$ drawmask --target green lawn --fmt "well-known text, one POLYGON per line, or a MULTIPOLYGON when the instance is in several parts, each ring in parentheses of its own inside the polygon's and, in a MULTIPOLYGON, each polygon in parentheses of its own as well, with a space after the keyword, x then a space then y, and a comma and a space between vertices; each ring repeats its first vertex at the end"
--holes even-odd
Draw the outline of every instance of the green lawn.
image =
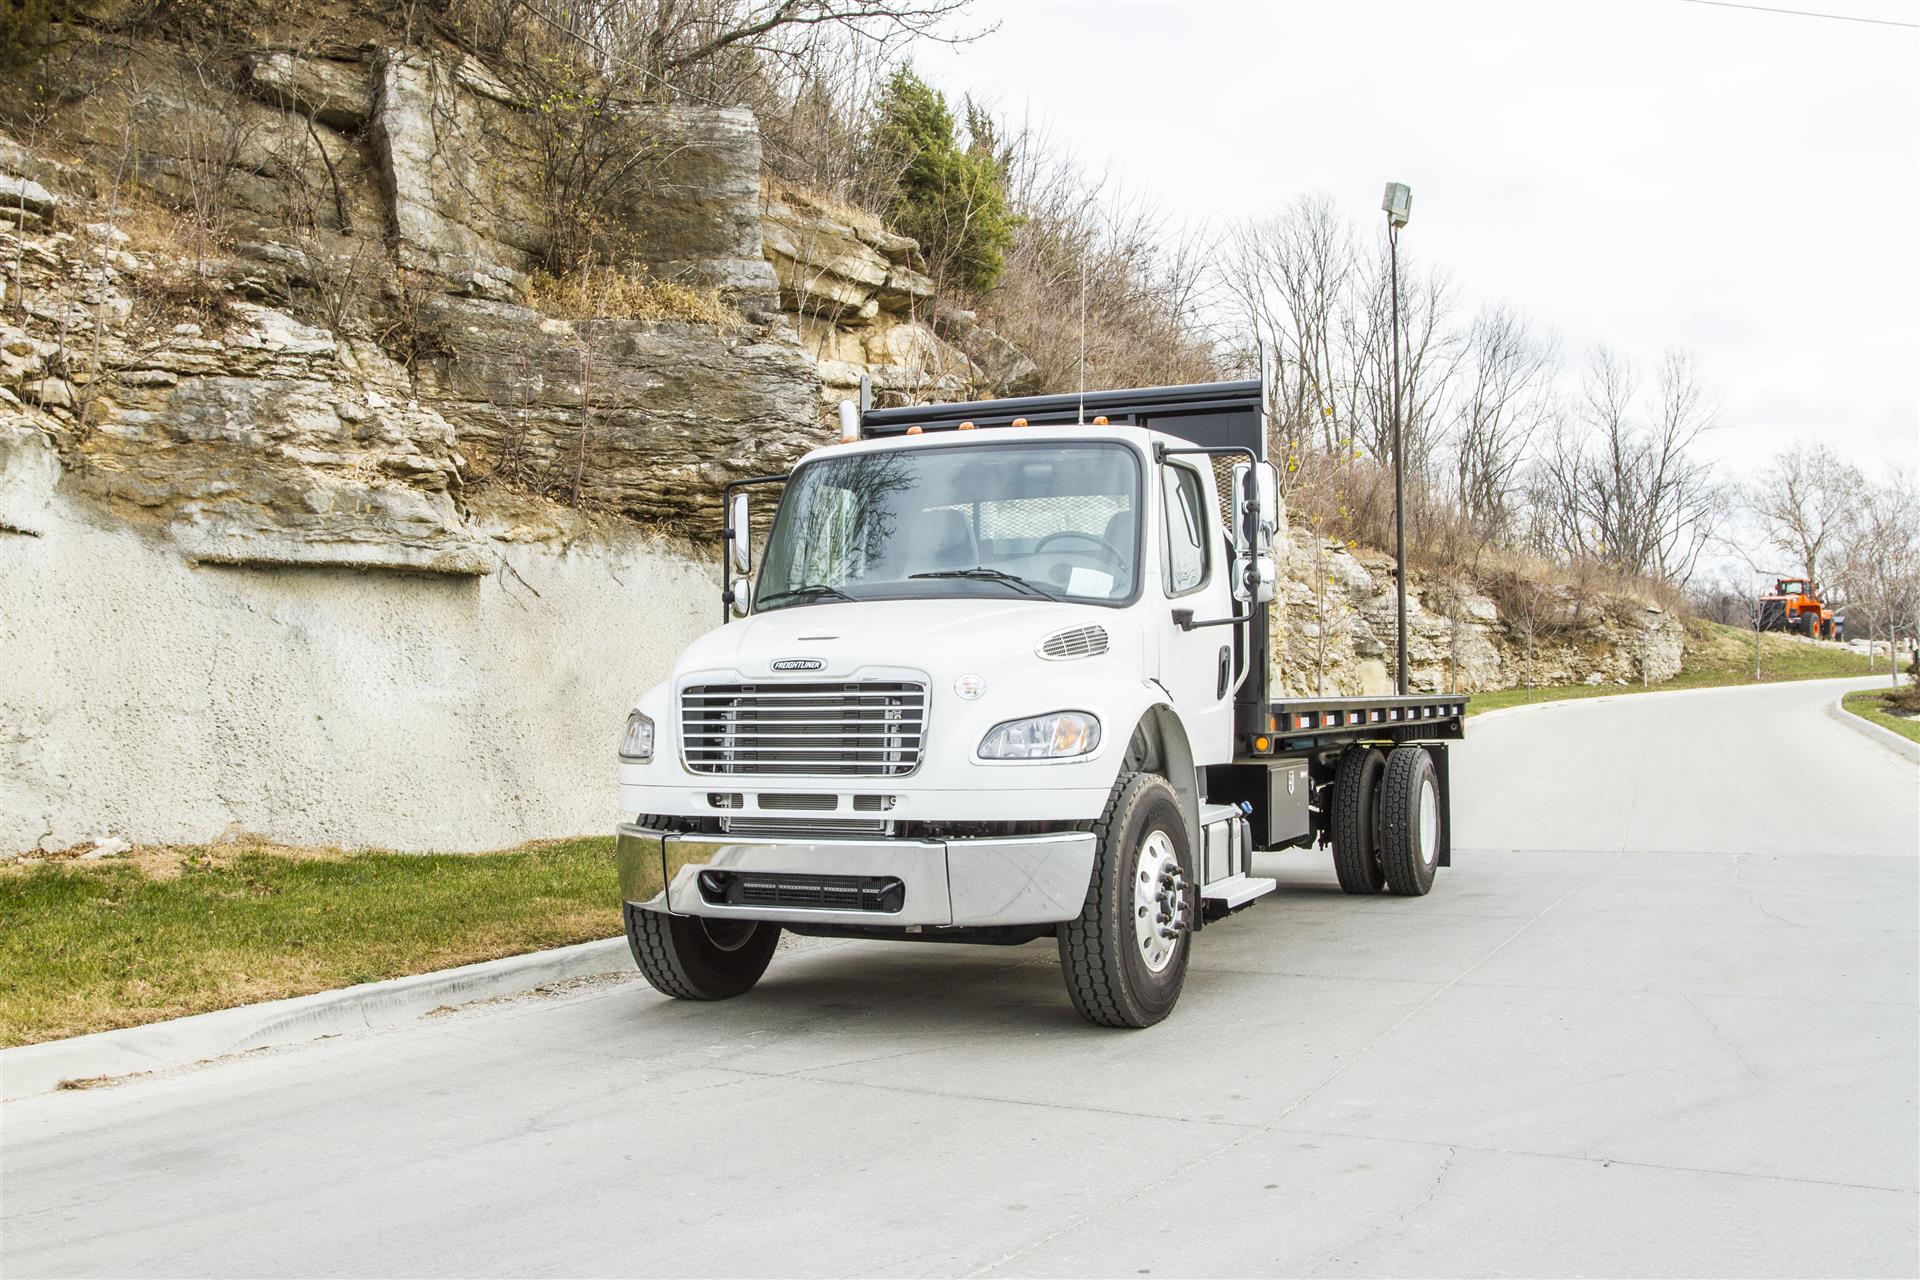
POLYGON ((611 837, 536 843, 494 854, 458 855, 292 849, 265 845, 141 848, 116 858, 0 864, 0 1046, 35 1042, 431 970, 616 935, 621 928, 611 837))
POLYGON ((1890 688, 1851 692, 1843 698, 1843 707, 1848 711, 1916 742, 1920 742, 1920 719, 1910 715, 1893 714, 1888 701, 1892 694, 1890 688))
MULTIPOLYGON (((1690 623, 1681 670, 1675 679, 1653 687, 1660 690, 1727 686, 1754 683, 1753 634, 1749 631, 1698 621, 1690 623)), ((1869 675, 1867 658, 1850 651, 1777 633, 1761 634, 1760 683, 1869 675)), ((1577 685, 1503 690, 1472 694, 1469 715, 1506 707, 1639 691, 1639 686, 1577 685)), ((1887 672, 1884 658, 1878 669, 1887 672)))

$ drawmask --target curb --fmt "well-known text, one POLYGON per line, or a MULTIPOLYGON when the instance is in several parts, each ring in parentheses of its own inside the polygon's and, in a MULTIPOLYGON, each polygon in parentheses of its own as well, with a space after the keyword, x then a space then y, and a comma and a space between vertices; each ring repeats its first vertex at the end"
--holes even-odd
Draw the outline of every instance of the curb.
POLYGON ((1766 681, 1724 685, 1710 685, 1679 688, 1656 686, 1644 689, 1624 689, 1618 692, 1586 697, 1561 698, 1500 708, 1467 717, 1467 725, 1483 724, 1503 716, 1555 707, 1601 705, 1617 701, 1658 695, 1676 699, 1694 695, 1703 695, 1761 688, 1794 687, 1867 680, 1867 676, 1839 676, 1797 680, 1766 681))
POLYGON ((299 1044, 327 1036, 377 1029, 407 1022, 441 1006, 525 992, 551 983, 622 971, 632 966, 624 936, 447 969, 54 1041, 0 1050, 0 1100, 11 1101, 56 1090, 61 1082, 167 1070, 234 1053, 299 1044))
POLYGON ((1829 705, 1829 715, 1875 741, 1912 761, 1920 762, 1920 744, 1910 740, 1844 708, 1844 697, 1829 705))

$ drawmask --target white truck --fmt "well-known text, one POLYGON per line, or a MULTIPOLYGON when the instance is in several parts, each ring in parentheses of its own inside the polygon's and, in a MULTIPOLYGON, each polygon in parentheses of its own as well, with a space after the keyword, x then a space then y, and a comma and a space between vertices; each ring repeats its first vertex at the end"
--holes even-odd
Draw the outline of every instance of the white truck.
POLYGON ((619 749, 618 867, 631 952, 649 983, 670 996, 709 1001, 747 992, 767 969, 782 929, 834 937, 1017 945, 1054 936, 1073 1005, 1094 1024, 1140 1028, 1163 1019, 1177 1002, 1197 933, 1275 889, 1253 866, 1257 852, 1329 844, 1342 889, 1424 896, 1449 858, 1447 741, 1462 737, 1467 699, 1458 695, 1270 699, 1268 614, 1279 503, 1266 449, 1263 380, 901 408, 842 405, 843 443, 810 452, 788 475, 737 481, 725 493, 722 625, 694 642, 630 713, 619 749), (749 489, 784 484, 754 576, 749 489))

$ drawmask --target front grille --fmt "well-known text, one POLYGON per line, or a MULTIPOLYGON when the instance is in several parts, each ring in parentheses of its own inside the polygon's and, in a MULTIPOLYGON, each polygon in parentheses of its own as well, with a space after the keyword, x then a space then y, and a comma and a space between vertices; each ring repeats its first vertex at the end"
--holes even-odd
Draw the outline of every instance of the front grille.
POLYGON ((924 742, 927 696, 925 683, 861 681, 714 685, 692 685, 681 693, 684 758, 690 771, 703 774, 905 775, 917 767, 924 742))
POLYGON ((809 907, 897 914, 904 906, 904 883, 896 877, 820 876, 789 873, 743 873, 709 870, 699 873, 698 882, 702 898, 711 904, 750 907, 809 907))
POLYGON ((1046 638, 1039 648, 1041 656, 1056 660, 1095 656, 1106 653, 1109 642, 1108 634, 1103 627, 1094 625, 1060 631, 1046 638))

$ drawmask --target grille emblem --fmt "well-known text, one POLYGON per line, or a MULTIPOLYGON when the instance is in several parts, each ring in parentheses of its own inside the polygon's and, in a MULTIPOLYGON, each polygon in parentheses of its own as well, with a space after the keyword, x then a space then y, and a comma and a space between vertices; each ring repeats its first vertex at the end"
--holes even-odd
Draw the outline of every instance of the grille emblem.
POLYGON ((815 671, 824 668, 824 660, 816 658, 791 658, 771 661, 771 669, 777 671, 815 671))

